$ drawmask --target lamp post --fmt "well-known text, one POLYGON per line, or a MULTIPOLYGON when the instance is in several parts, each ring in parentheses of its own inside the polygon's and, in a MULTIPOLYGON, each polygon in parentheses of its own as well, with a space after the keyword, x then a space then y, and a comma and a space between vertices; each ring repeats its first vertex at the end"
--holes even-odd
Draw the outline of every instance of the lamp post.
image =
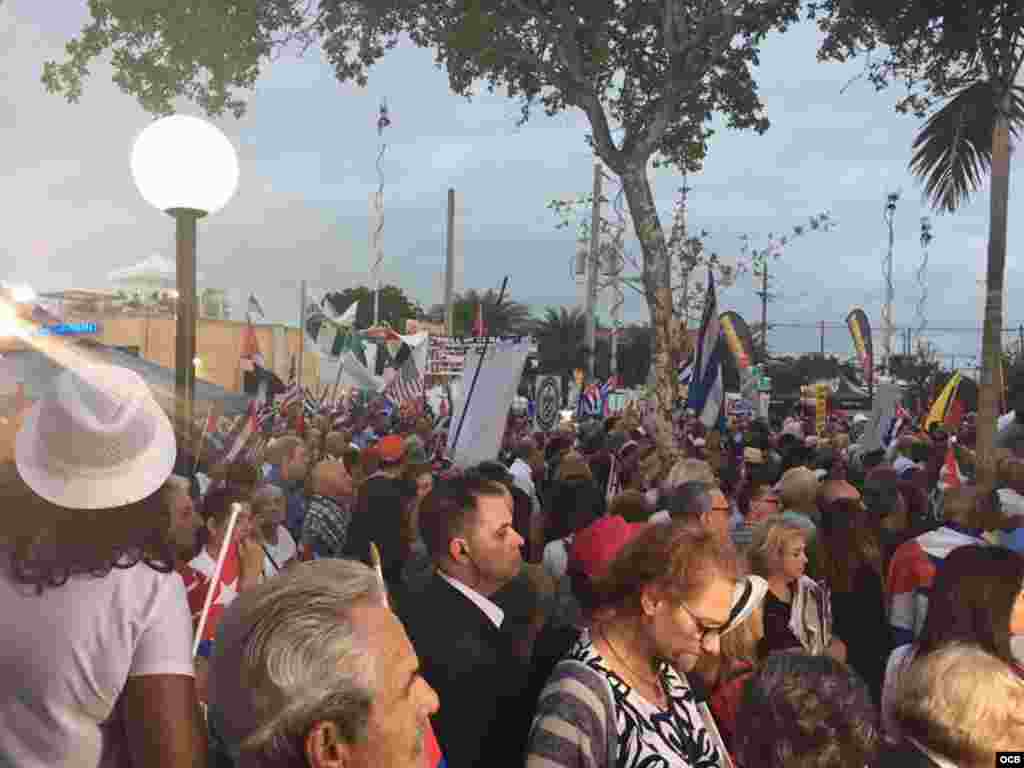
POLYGON ((172 115, 157 120, 146 127, 135 140, 130 157, 131 174, 141 195, 149 204, 175 218, 176 227, 176 258, 177 314, 175 361, 176 380, 175 415, 183 440, 190 444, 192 431, 196 349, 196 241, 198 220, 221 209, 230 199, 238 186, 239 169, 236 151, 225 135, 211 123, 192 116, 172 115))

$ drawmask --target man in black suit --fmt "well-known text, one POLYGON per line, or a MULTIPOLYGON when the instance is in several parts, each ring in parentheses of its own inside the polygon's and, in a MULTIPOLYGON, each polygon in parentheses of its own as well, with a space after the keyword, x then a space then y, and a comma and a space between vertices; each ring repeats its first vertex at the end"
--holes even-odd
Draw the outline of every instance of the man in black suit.
POLYGON ((522 765, 522 749, 533 708, 522 698, 528 670, 514 651, 515 638, 502 628, 505 612, 489 598, 518 575, 522 564, 520 549, 524 541, 512 525, 511 498, 506 488, 477 474, 440 483, 422 500, 419 513, 419 527, 436 568, 427 582, 394 595, 397 608, 423 665, 423 676, 438 693, 442 705, 433 722, 448 768, 474 768, 478 766, 522 765))

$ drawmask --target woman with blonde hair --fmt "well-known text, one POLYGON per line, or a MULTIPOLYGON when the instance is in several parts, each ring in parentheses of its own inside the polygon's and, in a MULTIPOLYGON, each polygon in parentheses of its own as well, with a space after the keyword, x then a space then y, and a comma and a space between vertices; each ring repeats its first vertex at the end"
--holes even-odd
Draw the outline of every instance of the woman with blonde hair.
POLYGON ((1020 750, 1024 744, 1024 682, 1008 663, 976 646, 953 642, 914 662, 901 678, 895 695, 894 716, 902 735, 901 743, 883 750, 876 768, 931 768, 949 766, 960 768, 986 768, 997 765, 997 752, 1020 750))
POLYGON ((594 585, 597 608, 592 621, 566 656, 559 661, 542 692, 528 742, 526 768, 576 767, 582 764, 581 747, 589 749, 585 764, 594 768, 661 766, 669 768, 729 768, 731 761, 711 718, 704 716, 682 671, 691 671, 702 653, 718 653, 719 636, 729 618, 737 570, 736 557, 707 533, 695 533, 681 523, 648 526, 625 546, 594 585))
POLYGON ((768 585, 764 606, 765 633, 759 645, 759 656, 763 657, 776 651, 798 648, 813 655, 827 653, 840 661, 845 661, 847 651, 841 640, 832 637, 830 596, 823 587, 805 575, 808 559, 806 553, 808 531, 799 523, 774 515, 765 519, 755 527, 750 547, 747 552, 752 572, 764 578, 768 585))

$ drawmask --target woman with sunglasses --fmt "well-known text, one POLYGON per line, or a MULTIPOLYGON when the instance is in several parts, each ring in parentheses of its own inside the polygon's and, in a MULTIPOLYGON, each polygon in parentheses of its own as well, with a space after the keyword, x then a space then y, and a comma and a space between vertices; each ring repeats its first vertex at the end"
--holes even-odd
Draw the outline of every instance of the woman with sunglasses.
POLYGON ((672 768, 729 768, 733 765, 706 706, 699 703, 686 678, 702 654, 719 652, 719 635, 730 616, 737 571, 735 555, 708 532, 695 532, 683 523, 650 525, 622 549, 603 576, 593 585, 599 609, 574 646, 557 665, 542 692, 529 739, 526 766, 607 768, 657 765, 672 768))

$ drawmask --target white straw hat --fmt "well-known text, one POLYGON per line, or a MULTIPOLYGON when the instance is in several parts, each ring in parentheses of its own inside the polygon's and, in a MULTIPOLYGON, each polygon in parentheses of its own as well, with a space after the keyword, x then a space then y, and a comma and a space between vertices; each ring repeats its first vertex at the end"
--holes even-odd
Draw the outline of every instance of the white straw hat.
POLYGON ((58 506, 73 509, 104 509, 122 506, 142 500, 159 489, 172 472, 176 457, 176 443, 171 423, 140 376, 126 368, 98 365, 63 372, 56 380, 53 392, 40 400, 28 411, 15 442, 16 465, 21 478, 36 494, 58 506))

